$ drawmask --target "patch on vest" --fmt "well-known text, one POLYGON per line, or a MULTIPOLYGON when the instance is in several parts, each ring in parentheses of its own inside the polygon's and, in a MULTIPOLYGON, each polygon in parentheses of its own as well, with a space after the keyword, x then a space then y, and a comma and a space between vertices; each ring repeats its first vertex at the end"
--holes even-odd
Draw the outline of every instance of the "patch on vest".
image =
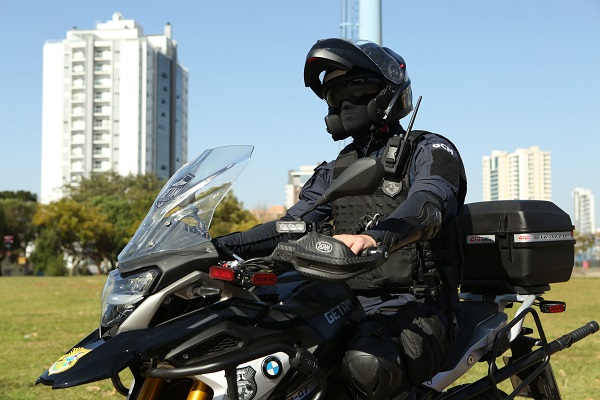
POLYGON ((440 147, 435 149, 431 152, 432 156, 432 162, 430 170, 430 174, 439 176, 443 178, 456 188, 459 186, 460 166, 459 159, 449 152, 440 147))
POLYGON ((402 182, 396 182, 384 180, 382 189, 385 194, 391 197, 395 197, 398 193, 399 194, 402 189, 402 182))

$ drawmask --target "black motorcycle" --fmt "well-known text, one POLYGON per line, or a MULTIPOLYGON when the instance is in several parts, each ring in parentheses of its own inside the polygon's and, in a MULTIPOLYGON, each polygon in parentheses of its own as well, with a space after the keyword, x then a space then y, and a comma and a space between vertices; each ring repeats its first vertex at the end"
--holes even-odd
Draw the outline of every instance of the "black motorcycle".
MULTIPOLYGON (((229 146, 207 150, 179 170, 164 186, 137 232, 118 257, 118 268, 109 274, 103 293, 100 326, 47 369, 36 381, 59 389, 111 378, 117 391, 131 400, 178 400, 341 399, 352 398, 340 376, 339 366, 345 350, 346 339, 354 324, 365 315, 358 301, 344 280, 380 266, 388 256, 385 248, 376 248, 357 256, 338 241, 301 220, 279 223, 278 231, 298 233, 302 238, 280 244, 269 258, 220 260, 207 232, 214 211, 250 159, 252 146, 229 146), (128 389, 122 384, 118 373, 129 367, 134 379, 128 389)), ((524 395, 538 399, 560 399, 560 395, 550 367, 550 356, 599 329, 595 321, 548 343, 534 305, 544 312, 562 312, 566 304, 541 298, 550 288, 549 284, 568 280, 572 271, 574 241, 569 217, 551 202, 480 202, 464 207, 465 246, 461 291, 460 331, 442 371, 418 387, 420 399, 498 399, 524 395), (470 385, 451 386, 479 361, 489 362, 488 374, 470 385), (497 382, 511 379, 515 389, 508 397, 497 389, 497 382), (537 337, 532 336, 533 330, 522 325, 528 314, 534 319, 537 337), (514 304, 522 304, 511 321, 504 310, 514 304), (497 367, 496 359, 504 359, 506 366, 497 367), (544 222, 551 218, 553 227, 544 222)), ((377 159, 365 158, 345 170, 319 201, 319 205, 344 196, 371 193, 380 183, 384 169, 377 159)))

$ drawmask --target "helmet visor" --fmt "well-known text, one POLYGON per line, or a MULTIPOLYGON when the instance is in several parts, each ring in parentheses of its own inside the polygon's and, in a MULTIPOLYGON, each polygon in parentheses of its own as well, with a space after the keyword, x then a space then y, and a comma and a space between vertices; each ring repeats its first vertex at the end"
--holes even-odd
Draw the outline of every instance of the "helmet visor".
POLYGON ((405 78, 404 66, 399 68, 399 60, 397 60, 387 52, 379 45, 369 41, 362 41, 362 40, 354 43, 363 53, 367 55, 372 62, 376 65, 384 77, 395 84, 401 84, 405 78))
POLYGON ((325 86, 323 95, 329 107, 335 108, 339 108, 344 101, 347 101, 354 104, 360 104, 373 98, 383 89, 384 85, 381 79, 375 78, 359 78, 357 79, 347 80, 334 84, 329 87, 325 86))

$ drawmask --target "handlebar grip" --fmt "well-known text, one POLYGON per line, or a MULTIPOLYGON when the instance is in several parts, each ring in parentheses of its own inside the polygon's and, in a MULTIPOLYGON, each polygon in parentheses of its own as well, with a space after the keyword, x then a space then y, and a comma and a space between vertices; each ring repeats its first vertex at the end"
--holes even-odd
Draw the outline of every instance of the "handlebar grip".
POLYGON ((365 249, 361 252, 360 256, 365 257, 371 256, 376 254, 381 251, 380 250, 378 247, 370 247, 365 249))
POLYGON ((581 340, 590 335, 597 332, 600 328, 598 322, 594 321, 590 321, 585 325, 570 332, 555 340, 560 346, 561 350, 569 347, 576 342, 581 340))

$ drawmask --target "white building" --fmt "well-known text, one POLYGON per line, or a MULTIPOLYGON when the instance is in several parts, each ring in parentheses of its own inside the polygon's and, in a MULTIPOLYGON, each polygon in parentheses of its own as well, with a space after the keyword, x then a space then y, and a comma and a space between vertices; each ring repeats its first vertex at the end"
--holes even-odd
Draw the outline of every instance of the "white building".
POLYGON ((579 188, 575 188, 572 194, 574 201, 574 221, 575 229, 578 233, 587 234, 595 233, 595 204, 594 196, 590 189, 579 188))
POLYGON ((123 19, 119 13, 115 13, 110 21, 97 24, 95 30, 70 30, 65 40, 45 43, 43 53, 43 87, 41 201, 45 203, 62 197, 60 189, 63 184, 77 182, 83 177, 111 170, 123 175, 153 173, 162 179, 167 179, 187 161, 187 145, 188 71, 178 63, 176 42, 171 38, 171 27, 167 22, 163 34, 145 35, 142 28, 135 21, 123 19))
POLYGON ((520 148, 511 153, 496 150, 491 152, 491 156, 484 156, 482 165, 483 169, 483 201, 498 200, 512 200, 516 199, 529 200, 544 200, 551 201, 551 161, 550 152, 541 150, 536 145, 527 149, 520 148))
POLYGON ((285 206, 287 210, 292 206, 298 201, 298 197, 301 190, 304 185, 313 174, 316 167, 316 165, 311 166, 301 166, 299 170, 288 170, 288 183, 285 188, 286 194, 286 199, 285 206))

